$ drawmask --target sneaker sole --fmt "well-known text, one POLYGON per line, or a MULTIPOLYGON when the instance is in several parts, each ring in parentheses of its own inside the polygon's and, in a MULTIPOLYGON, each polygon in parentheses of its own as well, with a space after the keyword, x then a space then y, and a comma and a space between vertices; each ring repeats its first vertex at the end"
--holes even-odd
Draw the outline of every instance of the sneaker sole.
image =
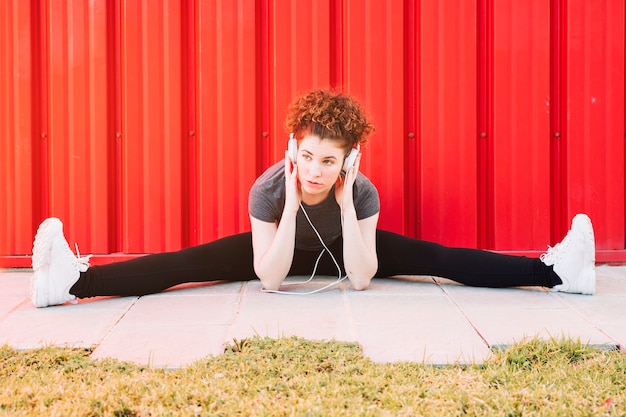
POLYGON ((572 221, 572 228, 577 228, 586 237, 590 237, 590 239, 586 239, 585 255, 584 263, 589 266, 582 270, 580 280, 588 285, 581 289, 581 294, 592 295, 595 293, 596 284, 595 263, 595 238, 592 223, 589 217, 584 214, 577 214, 572 221))
POLYGON ((586 267, 580 272, 579 281, 584 283, 587 285, 581 286, 580 291, 581 294, 590 295, 594 295, 596 286, 595 265, 595 258, 593 248, 587 247, 585 251, 584 260, 586 267))
POLYGON ((41 223, 35 236, 33 249, 32 264, 34 271, 31 281, 31 299, 34 305, 39 308, 48 306, 49 280, 48 276, 50 253, 52 249, 51 244, 56 236, 62 233, 62 222, 56 218, 48 218, 41 223))

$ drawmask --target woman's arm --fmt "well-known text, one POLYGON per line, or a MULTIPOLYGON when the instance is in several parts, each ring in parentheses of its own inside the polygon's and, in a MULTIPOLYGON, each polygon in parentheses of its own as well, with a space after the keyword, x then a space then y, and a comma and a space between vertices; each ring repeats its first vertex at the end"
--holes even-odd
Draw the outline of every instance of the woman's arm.
POLYGON ((295 213, 293 213, 292 218, 287 218, 283 215, 280 224, 261 221, 251 216, 252 239, 254 258, 254 269, 256 274, 260 279, 264 289, 273 290, 277 290, 288 274, 293 258, 295 242, 295 213))
POLYGON ((378 264, 376 248, 376 231, 379 214, 378 213, 365 219, 357 220, 356 212, 353 210, 348 212, 344 212, 343 225, 343 239, 344 265, 349 279, 356 290, 361 290, 366 289, 369 285, 378 268, 378 264))
POLYGON ((280 223, 262 221, 250 216, 251 222, 252 239, 254 260, 254 271, 260 279, 265 289, 272 290, 277 290, 289 272, 293 259, 295 243, 296 217, 300 204, 301 199, 297 181, 297 166, 292 164, 286 151, 285 156, 285 179, 286 189, 285 204, 280 223))
POLYGON ((378 265, 376 246, 376 232, 379 213, 358 221, 353 199, 353 186, 357 176, 360 163, 361 155, 359 154, 353 167, 348 170, 345 177, 340 182, 340 186, 336 187, 336 198, 341 208, 342 216, 342 226, 343 244, 344 266, 349 279, 356 290, 362 290, 368 287, 371 280, 377 271, 378 265))

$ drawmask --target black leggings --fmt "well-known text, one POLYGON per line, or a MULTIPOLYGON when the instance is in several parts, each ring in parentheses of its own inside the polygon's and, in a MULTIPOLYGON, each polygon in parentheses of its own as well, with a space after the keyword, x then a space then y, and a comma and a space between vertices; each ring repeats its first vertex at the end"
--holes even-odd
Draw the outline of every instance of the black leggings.
MULTIPOLYGON (((208 243, 171 252, 148 255, 126 261, 99 266, 92 266, 83 274, 69 292, 77 297, 146 295, 159 292, 175 285, 192 282, 227 281, 245 281, 257 279, 253 269, 253 258, 251 232, 247 232, 227 237, 208 243)), ((398 275, 425 275, 447 278, 470 286, 489 287, 540 286, 552 287, 561 283, 559 277, 539 259, 499 254, 481 250, 461 248, 450 248, 431 242, 409 238, 395 233, 377 230, 377 248, 379 267, 375 277, 390 277, 398 275)), ((310 275, 320 251, 296 250, 289 275, 310 275)), ((321 258, 316 274, 336 276, 338 271, 330 256, 326 254, 321 258)), ((343 270, 342 239, 328 246, 343 270)))

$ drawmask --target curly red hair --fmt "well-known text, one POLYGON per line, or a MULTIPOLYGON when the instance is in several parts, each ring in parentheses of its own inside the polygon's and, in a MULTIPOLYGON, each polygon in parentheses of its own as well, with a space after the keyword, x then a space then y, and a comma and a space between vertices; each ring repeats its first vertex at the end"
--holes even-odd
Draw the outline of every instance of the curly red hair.
POLYGON ((293 132, 296 138, 301 139, 306 133, 316 135, 323 139, 342 140, 348 150, 358 144, 366 142, 368 136, 374 131, 374 127, 367 119, 364 112, 359 103, 346 94, 321 89, 311 91, 298 97, 290 104, 285 122, 285 127, 288 133, 293 132))

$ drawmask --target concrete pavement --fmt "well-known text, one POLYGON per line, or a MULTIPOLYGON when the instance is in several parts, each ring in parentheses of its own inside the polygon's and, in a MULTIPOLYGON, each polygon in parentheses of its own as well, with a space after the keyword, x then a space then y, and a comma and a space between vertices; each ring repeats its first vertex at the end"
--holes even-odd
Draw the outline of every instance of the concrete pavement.
MULTIPOLYGON (((21 350, 50 345, 93 348, 93 358, 110 357, 156 367, 177 368, 211 355, 220 355, 227 343, 256 335, 275 337, 294 335, 310 339, 350 341, 361 344, 365 355, 377 362, 414 361, 432 364, 481 363, 492 354, 492 349, 531 337, 570 337, 595 345, 626 350, 626 266, 598 266, 597 271, 597 293, 593 296, 553 293, 541 288, 509 289, 487 289, 466 287, 444 279, 428 277, 406 277, 399 279, 375 279, 368 290, 360 292, 352 290, 347 282, 312 295, 263 294, 259 282, 197 284, 180 286, 166 292, 141 297, 81 299, 78 304, 35 309, 29 298, 31 270, 0 270, 0 342, 21 350)), ((291 291, 313 290, 331 282, 332 278, 317 278, 309 284, 285 288, 291 291)))

